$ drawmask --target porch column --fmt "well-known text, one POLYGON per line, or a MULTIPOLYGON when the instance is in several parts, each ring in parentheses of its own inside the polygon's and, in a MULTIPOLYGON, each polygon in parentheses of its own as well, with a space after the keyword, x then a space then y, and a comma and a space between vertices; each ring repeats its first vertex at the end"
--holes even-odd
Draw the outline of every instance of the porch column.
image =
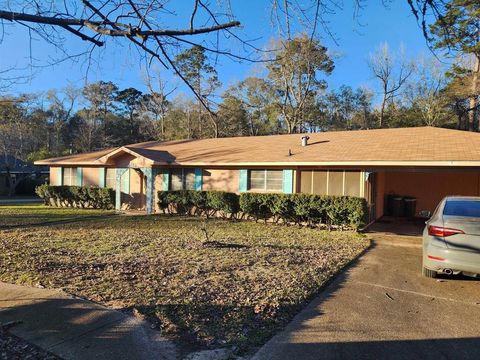
POLYGON ((115 191, 115 209, 118 211, 122 210, 121 209, 121 178, 124 173, 130 169, 126 168, 116 168, 116 172, 115 191))
POLYGON ((146 211, 148 215, 153 214, 154 210, 154 198, 155 200, 154 191, 155 171, 151 168, 143 168, 142 170, 146 178, 146 211))

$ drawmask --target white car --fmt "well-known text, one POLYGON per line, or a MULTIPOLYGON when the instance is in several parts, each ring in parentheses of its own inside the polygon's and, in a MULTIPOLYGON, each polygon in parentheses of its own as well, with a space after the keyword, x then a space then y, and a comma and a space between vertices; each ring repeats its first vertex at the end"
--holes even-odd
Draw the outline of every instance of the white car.
POLYGON ((441 201, 431 218, 427 221, 423 234, 423 275, 433 278, 438 274, 445 274, 449 275, 462 273, 468 276, 478 276, 480 272, 480 197, 448 196, 441 201))

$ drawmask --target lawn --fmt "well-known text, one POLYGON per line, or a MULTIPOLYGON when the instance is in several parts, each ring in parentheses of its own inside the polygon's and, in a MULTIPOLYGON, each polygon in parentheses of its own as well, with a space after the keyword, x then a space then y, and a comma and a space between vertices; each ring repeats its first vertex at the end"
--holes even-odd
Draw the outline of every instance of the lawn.
POLYGON ((7 227, 27 225, 33 225, 42 223, 78 219, 88 217, 113 214, 113 211, 98 210, 90 209, 62 208, 47 207, 42 204, 27 204, 23 205, 19 204, 13 205, 0 205, 0 229, 7 227))
POLYGON ((161 215, 157 216, 123 216, 36 228, 0 230, 0 280, 6 282, 62 288, 69 292, 113 307, 127 309, 144 315, 167 336, 176 339, 186 348, 215 347, 234 345, 241 351, 248 351, 262 344, 287 323, 321 288, 331 277, 366 248, 370 244, 364 236, 351 232, 329 232, 312 229, 250 222, 230 222, 222 220, 208 220, 161 215))

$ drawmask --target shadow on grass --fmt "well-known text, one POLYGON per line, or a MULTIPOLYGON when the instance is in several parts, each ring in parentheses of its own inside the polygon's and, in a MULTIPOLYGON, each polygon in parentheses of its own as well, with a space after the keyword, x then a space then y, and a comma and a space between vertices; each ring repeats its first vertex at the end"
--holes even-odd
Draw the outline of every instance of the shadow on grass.
POLYGON ((40 215, 30 215, 32 214, 24 215, 8 215, 2 214, 2 222, 5 224, 0 224, 0 230, 5 229, 18 229, 36 227, 49 226, 72 223, 90 220, 103 219, 116 215, 114 212, 110 214, 100 215, 79 216, 71 215, 57 216, 54 218, 50 218, 40 215))

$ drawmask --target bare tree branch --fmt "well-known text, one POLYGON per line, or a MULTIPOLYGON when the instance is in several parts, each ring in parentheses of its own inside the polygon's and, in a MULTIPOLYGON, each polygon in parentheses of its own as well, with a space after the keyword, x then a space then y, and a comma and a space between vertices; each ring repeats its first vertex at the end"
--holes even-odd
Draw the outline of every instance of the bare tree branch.
MULTIPOLYGON (((179 36, 203 34, 240 26, 240 21, 233 21, 208 27, 193 29, 173 30, 165 30, 155 29, 143 30, 139 28, 133 27, 127 24, 107 22, 113 28, 108 28, 104 26, 105 24, 96 21, 92 21, 85 19, 73 19, 67 18, 51 17, 6 11, 0 10, 0 19, 12 21, 21 21, 65 27, 76 26, 85 26, 93 31, 103 35, 124 37, 127 36, 136 36, 144 39, 150 36, 179 36)), ((87 4, 89 2, 83 1, 87 4)))

